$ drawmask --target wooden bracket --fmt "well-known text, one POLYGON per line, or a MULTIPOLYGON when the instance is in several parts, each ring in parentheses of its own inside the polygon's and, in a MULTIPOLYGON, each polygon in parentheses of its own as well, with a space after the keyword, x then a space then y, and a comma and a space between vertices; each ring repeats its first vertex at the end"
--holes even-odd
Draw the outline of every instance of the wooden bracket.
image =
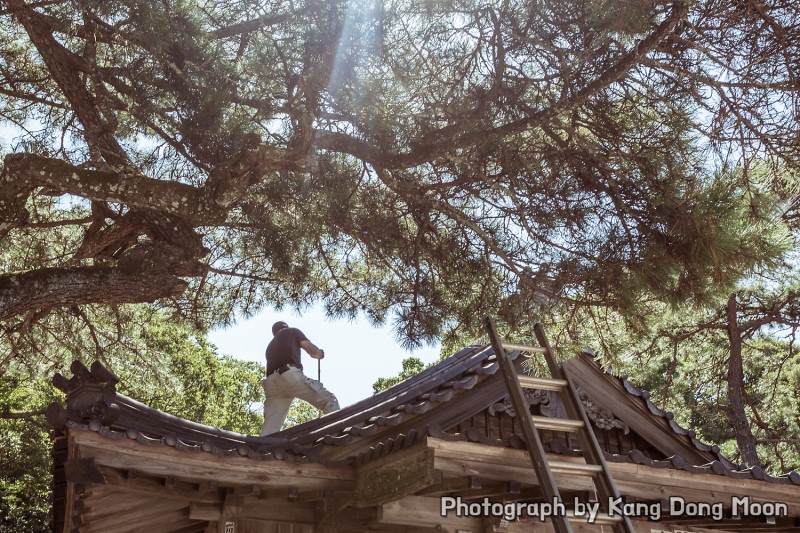
POLYGON ((434 483, 434 451, 426 447, 415 446, 408 449, 359 466, 356 470, 355 497, 354 506, 359 507, 372 507, 404 497, 430 486, 434 483))

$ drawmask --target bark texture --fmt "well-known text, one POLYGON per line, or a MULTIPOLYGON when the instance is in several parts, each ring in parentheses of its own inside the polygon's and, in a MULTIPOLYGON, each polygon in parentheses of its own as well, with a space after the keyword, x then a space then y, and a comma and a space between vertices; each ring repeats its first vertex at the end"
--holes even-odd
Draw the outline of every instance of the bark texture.
POLYGON ((37 309, 95 303, 111 303, 128 302, 132 303, 151 302, 157 299, 182 293, 186 288, 187 282, 165 272, 132 270, 97 266, 88 267, 43 269, 19 274, 7 274, 0 277, 0 321, 37 309), (143 284, 143 278, 149 282, 143 284))
POLYGON ((727 330, 730 347, 730 353, 728 365, 727 387, 728 391, 728 414, 742 458, 747 466, 756 466, 760 464, 756 448, 756 441, 751 429, 748 416, 745 410, 744 385, 744 371, 742 353, 742 331, 738 325, 737 302, 736 294, 732 294, 729 299, 727 305, 727 330))

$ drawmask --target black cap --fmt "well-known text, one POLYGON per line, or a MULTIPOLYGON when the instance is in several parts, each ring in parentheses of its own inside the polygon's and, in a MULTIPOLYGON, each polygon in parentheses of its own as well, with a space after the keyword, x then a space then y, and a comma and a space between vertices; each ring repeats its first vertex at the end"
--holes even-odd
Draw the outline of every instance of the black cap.
POLYGON ((274 323, 272 327, 272 331, 274 337, 278 332, 284 329, 289 327, 288 324, 282 321, 277 321, 279 322, 274 323))

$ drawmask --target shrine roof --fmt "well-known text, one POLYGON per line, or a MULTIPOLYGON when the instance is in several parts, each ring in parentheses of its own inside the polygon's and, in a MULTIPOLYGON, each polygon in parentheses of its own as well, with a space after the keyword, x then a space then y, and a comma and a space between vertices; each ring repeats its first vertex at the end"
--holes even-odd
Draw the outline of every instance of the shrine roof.
MULTIPOLYGON (((473 345, 463 349, 420 373, 377 394, 335 412, 266 437, 249 436, 196 423, 155 409, 116 392, 117 376, 96 361, 89 369, 77 361, 71 366, 73 376, 69 379, 59 374, 54 377, 54 384, 67 394, 67 407, 54 403, 47 409, 48 419, 56 428, 77 431, 94 431, 112 440, 134 440, 145 445, 170 447, 189 453, 209 453, 219 456, 241 456, 257 460, 331 464, 361 464, 409 447, 427 437, 451 441, 469 441, 487 445, 519 448, 525 446, 521 438, 514 434, 490 441, 481 432, 454 430, 458 424, 504 399, 506 391, 495 356, 490 347, 473 345)), ((624 454, 606 454, 607 460, 745 479, 800 485, 800 474, 793 472, 780 476, 770 476, 759 467, 745 469, 720 456, 719 446, 702 443, 693 430, 684 428, 675 421, 673 414, 654 405, 648 392, 637 388, 628 379, 605 372, 590 355, 583 353, 566 363, 565 369, 592 399, 611 411, 662 449, 665 458, 649 457, 636 449, 624 454)), ((554 443, 549 448, 554 453, 571 453, 554 443)), ((518 366, 523 358, 515 352, 510 355, 518 366)))

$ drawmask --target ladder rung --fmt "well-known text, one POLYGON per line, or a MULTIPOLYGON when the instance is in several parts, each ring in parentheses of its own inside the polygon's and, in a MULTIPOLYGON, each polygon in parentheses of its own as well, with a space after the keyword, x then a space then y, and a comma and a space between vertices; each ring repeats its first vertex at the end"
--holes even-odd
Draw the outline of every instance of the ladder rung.
POLYGON ((533 415, 531 417, 537 429, 567 432, 576 432, 584 427, 583 421, 577 420, 556 418, 533 415))
POLYGON ((567 385, 567 381, 562 379, 535 377, 521 374, 517 376, 520 384, 523 388, 532 388, 541 390, 560 391, 564 389, 567 385))
MULTIPOLYGON (((620 514, 610 515, 606 513, 598 512, 593 523, 596 525, 609 525, 618 523, 623 521, 623 516, 620 514)), ((566 515, 569 520, 577 522, 587 522, 588 515, 576 516, 572 510, 567 510, 566 515)))
POLYGON ((546 353, 546 348, 538 346, 533 346, 514 343, 502 343, 503 350, 513 351, 518 350, 524 352, 529 352, 546 353))
POLYGON ((558 473, 591 476, 603 472, 603 469, 601 465, 582 463, 577 463, 561 461, 549 461, 550 471, 555 474, 558 473))

